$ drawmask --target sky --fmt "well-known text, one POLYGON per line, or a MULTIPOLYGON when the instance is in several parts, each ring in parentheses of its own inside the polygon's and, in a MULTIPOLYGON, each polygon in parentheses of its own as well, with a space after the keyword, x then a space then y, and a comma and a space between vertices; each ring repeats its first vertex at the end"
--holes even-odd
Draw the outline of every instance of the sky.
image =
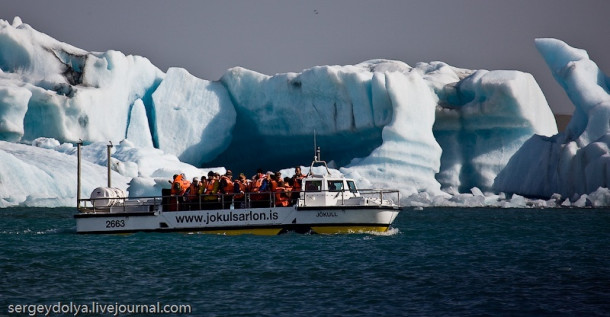
POLYGON ((32 27, 61 41, 89 51, 117 50, 124 53, 144 56, 163 71, 170 67, 182 67, 201 79, 217 80, 231 67, 239 66, 270 75, 288 72, 297 72, 319 65, 347 65, 378 58, 399 60, 413 66, 419 62, 441 61, 459 68, 497 70, 517 70, 531 73, 542 89, 552 110, 558 114, 571 114, 574 108, 561 87, 556 83, 534 44, 534 38, 551 37, 560 39, 572 46, 587 50, 590 56, 606 74, 610 74, 610 17, 610 1, 602 0, 423 0, 419 1, 403 0, 245 0, 241 1, 171 0, 4 0, 0 5, 0 18, 11 22, 16 15, 32 27))

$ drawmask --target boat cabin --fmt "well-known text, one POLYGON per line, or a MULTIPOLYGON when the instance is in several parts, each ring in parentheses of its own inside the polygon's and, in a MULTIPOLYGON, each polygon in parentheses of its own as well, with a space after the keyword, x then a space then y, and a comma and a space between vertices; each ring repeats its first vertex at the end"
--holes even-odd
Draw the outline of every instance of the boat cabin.
POLYGON ((299 201, 299 207, 329 206, 350 205, 365 205, 366 203, 356 186, 354 180, 328 175, 310 175, 302 180, 302 187, 301 198, 299 201))

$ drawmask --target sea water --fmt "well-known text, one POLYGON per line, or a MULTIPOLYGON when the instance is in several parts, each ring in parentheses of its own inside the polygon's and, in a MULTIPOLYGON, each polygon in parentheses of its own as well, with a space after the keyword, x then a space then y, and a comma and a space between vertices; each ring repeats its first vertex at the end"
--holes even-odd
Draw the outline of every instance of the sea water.
POLYGON ((421 211, 406 209, 396 219, 393 230, 386 234, 239 236, 173 233, 139 233, 124 235, 81 235, 75 233, 74 208, 12 208, 0 210, 0 315, 4 316, 21 309, 26 312, 13 315, 31 315, 38 305, 55 305, 67 315, 76 315, 67 305, 87 305, 105 309, 112 306, 117 310, 127 311, 127 305, 189 305, 191 316, 456 316, 468 315, 579 316, 610 315, 610 211, 590 209, 444 209, 428 208, 421 211))

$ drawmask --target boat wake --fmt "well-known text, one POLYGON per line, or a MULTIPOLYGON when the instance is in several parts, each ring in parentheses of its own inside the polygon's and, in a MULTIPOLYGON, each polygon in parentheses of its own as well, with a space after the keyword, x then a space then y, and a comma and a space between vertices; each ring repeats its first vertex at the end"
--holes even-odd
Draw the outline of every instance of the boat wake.
POLYGON ((66 231, 62 229, 52 229, 40 230, 36 231, 31 229, 26 229, 24 230, 20 230, 16 231, 12 230, 6 230, 0 231, 0 235, 40 235, 55 234, 60 233, 66 231))
POLYGON ((400 234, 400 230, 397 228, 391 228, 384 232, 374 231, 361 231, 353 232, 351 233, 360 234, 365 234, 375 236, 392 236, 400 234))

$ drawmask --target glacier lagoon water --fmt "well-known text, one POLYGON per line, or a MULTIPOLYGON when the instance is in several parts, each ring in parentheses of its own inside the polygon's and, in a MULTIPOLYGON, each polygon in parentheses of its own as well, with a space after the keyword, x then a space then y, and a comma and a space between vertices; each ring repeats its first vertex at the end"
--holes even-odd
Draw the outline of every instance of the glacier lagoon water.
POLYGON ((272 237, 141 233, 126 235, 76 235, 72 208, 10 208, 0 210, 0 315, 8 314, 9 305, 69 303, 88 304, 94 301, 103 304, 192 304, 192 316, 369 316, 378 314, 387 316, 490 315, 559 315, 610 315, 610 212, 602 209, 548 209, 430 208, 419 211, 408 209, 399 215, 390 235, 306 235, 290 234, 272 237))

